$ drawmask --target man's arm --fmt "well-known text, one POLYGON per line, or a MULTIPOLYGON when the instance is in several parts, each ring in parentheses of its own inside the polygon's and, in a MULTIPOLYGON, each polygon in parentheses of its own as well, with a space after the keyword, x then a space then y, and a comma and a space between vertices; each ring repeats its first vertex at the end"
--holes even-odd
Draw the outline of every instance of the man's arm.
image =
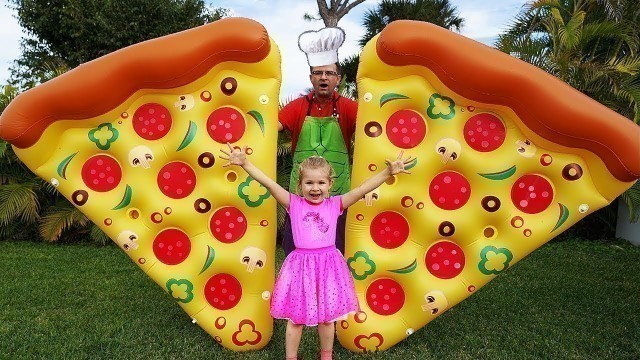
POLYGON ((297 109, 300 105, 296 105, 296 100, 291 101, 279 110, 278 115, 278 130, 279 132, 287 129, 291 131, 291 127, 295 122, 298 115, 297 109))

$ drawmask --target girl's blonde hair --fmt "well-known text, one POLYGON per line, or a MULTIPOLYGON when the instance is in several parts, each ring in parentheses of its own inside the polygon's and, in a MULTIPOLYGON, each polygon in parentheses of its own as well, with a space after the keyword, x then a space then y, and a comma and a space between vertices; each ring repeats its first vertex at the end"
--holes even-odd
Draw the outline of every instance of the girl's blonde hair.
POLYGON ((318 169, 325 169, 327 176, 332 182, 335 177, 335 174, 333 169, 327 160, 321 156, 311 156, 302 161, 298 166, 298 175, 297 192, 299 196, 301 193, 301 186, 302 182, 303 174, 305 170, 318 169))

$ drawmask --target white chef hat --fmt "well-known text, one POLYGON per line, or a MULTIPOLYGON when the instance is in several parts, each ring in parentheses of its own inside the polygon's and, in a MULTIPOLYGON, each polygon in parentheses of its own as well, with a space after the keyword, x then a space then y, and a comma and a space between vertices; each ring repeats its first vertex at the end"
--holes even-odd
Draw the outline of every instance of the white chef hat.
POLYGON ((308 31, 304 32, 299 36, 298 43, 299 47, 307 56, 308 64, 311 66, 320 66, 329 65, 338 62, 338 48, 343 44, 345 37, 345 33, 341 28, 335 27, 330 27, 315 31, 308 31))

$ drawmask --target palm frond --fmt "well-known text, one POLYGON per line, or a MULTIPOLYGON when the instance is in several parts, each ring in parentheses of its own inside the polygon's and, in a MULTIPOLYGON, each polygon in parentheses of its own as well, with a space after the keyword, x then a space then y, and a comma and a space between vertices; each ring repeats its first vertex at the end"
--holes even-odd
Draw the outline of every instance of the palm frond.
POLYGON ((361 48, 385 28, 388 24, 394 21, 403 19, 429 22, 448 29, 459 31, 462 27, 464 23, 464 18, 460 17, 457 8, 451 4, 450 0, 382 0, 376 7, 366 11, 363 17, 362 24, 365 29, 365 33, 358 42, 361 48))
POLYGON ((45 62, 43 66, 39 69, 40 77, 41 82, 45 82, 55 78, 69 71, 70 69, 68 65, 64 62, 59 59, 58 60, 45 62))
POLYGON ((565 27, 563 29, 566 36, 565 41, 567 47, 572 48, 576 48, 579 44, 582 37, 582 32, 586 15, 584 11, 578 11, 572 15, 571 19, 567 22, 565 27))
POLYGON ((293 166, 292 161, 290 157, 286 157, 279 161, 277 169, 276 179, 277 183, 283 187, 283 188, 287 189, 289 188, 290 176, 293 166))
POLYGON ((385 2, 384 1, 378 5, 378 9, 370 9, 366 11, 363 17, 362 24, 366 31, 365 33, 358 42, 359 46, 363 47, 376 35, 383 30, 389 21, 388 15, 385 20, 385 15, 381 13, 381 9, 385 2))
POLYGON ((550 48, 548 46, 548 41, 545 36, 528 37, 520 36, 500 35, 496 44, 496 48, 515 57, 527 62, 548 72, 553 73, 553 65, 548 61, 550 48))
POLYGON ((338 92, 339 94, 344 97, 356 101, 358 96, 357 93, 356 82, 354 81, 347 81, 347 79, 346 78, 342 78, 340 85, 339 83, 338 92))
POLYGON ((283 228, 287 212, 285 208, 282 205, 278 204, 277 207, 277 228, 279 232, 281 232, 283 228))
POLYGON ((12 239, 24 228, 24 224, 21 223, 17 221, 4 225, 0 225, 0 239, 12 239))
POLYGON ((619 0, 597 0, 597 2, 605 11, 605 12, 612 20, 619 21, 621 20, 624 10, 623 2, 619 0))
POLYGON ((632 31, 627 25, 606 21, 601 22, 587 23, 583 25, 581 36, 577 45, 579 49, 590 49, 590 57, 594 57, 606 59, 613 58, 618 58, 631 55, 635 53, 639 41, 632 36, 632 31))
POLYGON ((279 99, 279 110, 280 110, 285 106, 294 100, 297 97, 291 96, 287 96, 289 97, 286 97, 279 99))
POLYGON ((529 11, 536 9, 543 8, 561 7, 560 6, 560 1, 558 0, 535 0, 537 1, 532 1, 528 3, 528 7, 529 11))
POLYGON ((111 241, 110 237, 100 229, 97 225, 93 224, 91 224, 90 229, 89 236, 91 240, 92 241, 101 245, 105 245, 111 241))
POLYGON ((640 181, 636 181, 633 186, 620 195, 620 199, 628 206, 629 210, 629 221, 633 223, 637 222, 640 218, 640 181))
POLYGON ((29 226, 21 221, 15 221, 0 227, 0 239, 5 240, 17 241, 21 241, 25 240, 32 241, 38 238, 38 235, 36 231, 34 226, 29 226))
POLYGON ((630 75, 637 75, 640 71, 640 56, 627 56, 623 58, 613 58, 609 61, 608 65, 612 67, 613 70, 617 73, 622 73, 630 75))
POLYGON ((1 140, 2 153, 0 157, 0 184, 32 182, 32 180, 37 178, 17 156, 11 146, 5 142, 1 140))
POLYGON ((532 8, 532 4, 524 4, 518 14, 512 19, 507 27, 507 29, 503 35, 520 36, 528 37, 532 34, 541 32, 543 29, 541 23, 541 19, 544 18, 543 14, 544 8, 532 8))
POLYGON ((288 142, 284 142, 278 143, 277 150, 277 157, 281 157, 293 154, 292 153, 292 142, 290 141, 286 141, 288 142))
POLYGON ((0 86, 0 115, 9 104, 19 93, 19 89, 16 87, 7 84, 7 85, 0 86))
POLYGON ((9 148, 9 144, 5 141, 1 139, 0 140, 0 159, 5 157, 7 154, 9 148))
POLYGON ((0 161, 0 184, 11 184, 20 183, 26 180, 25 174, 23 170, 18 166, 14 164, 8 163, 8 161, 0 161))
POLYGON ((16 183, 0 185, 0 226, 4 226, 18 219, 25 223, 33 223, 38 219, 39 201, 37 196, 34 190, 35 182, 26 182, 24 183, 16 183))
POLYGON ((617 212, 615 206, 607 206, 603 208, 590 215, 596 219, 600 220, 603 225, 607 227, 608 231, 614 233, 617 225, 617 212))
POLYGON ((45 214, 41 219, 39 226, 39 232, 42 238, 46 241, 52 242, 57 240, 61 236, 62 232, 74 226, 82 227, 88 224, 89 222, 88 218, 79 210, 67 202, 60 202, 55 205, 48 208, 45 214))

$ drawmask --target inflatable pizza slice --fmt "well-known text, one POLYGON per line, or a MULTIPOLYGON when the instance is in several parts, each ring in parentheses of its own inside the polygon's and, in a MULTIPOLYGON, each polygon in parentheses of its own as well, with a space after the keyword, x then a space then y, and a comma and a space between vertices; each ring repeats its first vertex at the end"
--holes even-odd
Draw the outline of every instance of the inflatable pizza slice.
POLYGON ((359 106, 355 146, 353 184, 357 184, 385 165, 384 158, 394 158, 401 149, 418 159, 411 166, 412 175, 401 175, 382 185, 368 208, 363 200, 350 208, 348 217, 346 258, 356 284, 361 311, 338 323, 338 337, 343 346, 354 351, 370 352, 389 348, 472 294, 500 273, 587 215, 611 202, 640 176, 640 128, 632 122, 594 101, 548 74, 508 55, 433 25, 419 22, 399 21, 389 25, 363 49, 358 75, 359 106))
POLYGON ((261 349, 272 335, 272 320, 269 314, 270 293, 274 280, 275 201, 266 190, 240 169, 224 168, 216 158, 227 142, 250 146, 247 153, 268 174, 275 177, 276 126, 280 80, 280 58, 278 48, 261 25, 248 19, 229 18, 204 26, 131 46, 81 66, 16 98, 0 118, 0 137, 13 144, 16 153, 30 169, 53 185, 106 233, 203 328, 225 347, 236 350, 261 349))

